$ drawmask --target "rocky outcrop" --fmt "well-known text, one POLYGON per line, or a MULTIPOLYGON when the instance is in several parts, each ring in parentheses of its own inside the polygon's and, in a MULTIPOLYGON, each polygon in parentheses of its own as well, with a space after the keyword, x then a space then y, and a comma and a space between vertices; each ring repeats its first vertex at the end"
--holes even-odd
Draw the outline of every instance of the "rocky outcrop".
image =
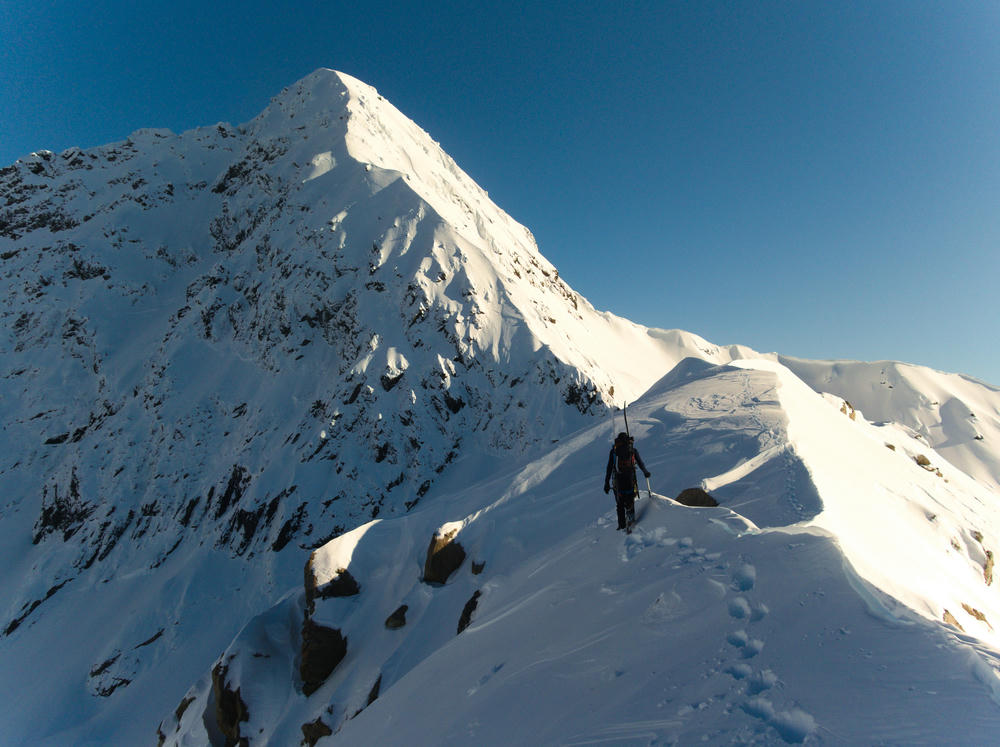
POLYGON ((943 615, 943 621, 947 624, 958 629, 960 631, 964 633, 965 631, 963 627, 955 617, 949 610, 945 609, 943 615))
POLYGON ((248 739, 240 735, 240 724, 249 720, 249 711, 241 696, 240 689, 232 690, 227 681, 228 668, 220 661, 212 671, 212 683, 215 706, 215 720, 218 727, 224 736, 226 747, 234 747, 238 745, 248 745, 248 739))
POLYGON ((689 488, 682 491, 675 500, 683 505, 694 507, 714 507, 720 504, 702 488, 689 488))
POLYGON ((304 695, 310 695, 322 685, 347 653, 347 640, 338 629, 321 626, 308 617, 303 624, 300 663, 300 675, 303 685, 304 695))
POLYGON ((299 672, 304 695, 311 695, 323 684, 347 653, 347 640, 339 629, 328 627, 315 622, 312 618, 315 608, 316 599, 354 596, 360 593, 360 586, 346 568, 338 568, 330 579, 320 584, 317 576, 316 563, 317 554, 313 551, 304 568, 305 614, 302 628, 299 672))
POLYGON ((992 632, 993 628, 989 622, 985 614, 979 610, 966 603, 962 603, 962 607, 966 613, 977 620, 986 624, 992 632))
POLYGON ((424 569, 423 582, 431 584, 444 584, 452 573, 460 567, 466 556, 464 548, 455 539, 459 530, 454 529, 445 533, 439 531, 434 535, 428 548, 424 569))

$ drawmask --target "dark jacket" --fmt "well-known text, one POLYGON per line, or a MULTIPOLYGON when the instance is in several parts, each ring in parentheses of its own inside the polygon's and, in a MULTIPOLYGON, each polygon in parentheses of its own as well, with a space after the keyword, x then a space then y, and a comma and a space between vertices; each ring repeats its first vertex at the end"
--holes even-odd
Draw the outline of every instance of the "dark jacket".
MULTIPOLYGON (((612 474, 616 472, 616 456, 614 446, 612 446, 610 452, 606 472, 605 485, 609 487, 612 474)), ((634 455, 636 464, 647 478, 650 474, 645 466, 637 449, 633 448, 632 450, 634 455)))

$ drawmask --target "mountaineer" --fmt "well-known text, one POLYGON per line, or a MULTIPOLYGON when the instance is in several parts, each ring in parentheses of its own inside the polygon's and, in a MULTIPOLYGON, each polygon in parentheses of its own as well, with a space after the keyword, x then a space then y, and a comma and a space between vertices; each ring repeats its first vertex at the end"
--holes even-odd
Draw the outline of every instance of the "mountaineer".
POLYGON ((603 492, 608 493, 612 488, 611 478, 614 477, 613 487, 615 495, 619 530, 625 528, 629 533, 635 521, 634 503, 638 493, 636 466, 640 468, 647 480, 651 474, 646 468, 638 452, 635 448, 633 439, 624 431, 617 436, 609 454, 603 492))

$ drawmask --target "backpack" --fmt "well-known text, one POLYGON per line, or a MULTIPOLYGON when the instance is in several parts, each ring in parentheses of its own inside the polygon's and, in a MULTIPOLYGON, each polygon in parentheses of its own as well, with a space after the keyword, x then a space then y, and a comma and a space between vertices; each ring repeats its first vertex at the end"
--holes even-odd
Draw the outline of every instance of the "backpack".
POLYGON ((627 475, 633 472, 636 465, 633 446, 633 439, 622 434, 616 439, 614 446, 616 466, 616 471, 622 475, 627 475))

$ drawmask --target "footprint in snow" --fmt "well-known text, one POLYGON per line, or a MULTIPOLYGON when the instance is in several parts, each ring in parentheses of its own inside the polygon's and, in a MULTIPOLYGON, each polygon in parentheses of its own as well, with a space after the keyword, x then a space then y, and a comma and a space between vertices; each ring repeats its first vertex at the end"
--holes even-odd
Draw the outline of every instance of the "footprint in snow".
POLYGON ((778 677, 774 672, 768 669, 760 671, 749 680, 747 687, 747 695, 754 696, 772 688, 778 683, 778 677))
MULTIPOLYGON (((744 627, 727 633, 726 642, 738 652, 741 661, 731 664, 723 670, 737 682, 745 683, 745 697, 739 707, 747 714, 763 722, 775 730, 784 742, 791 743, 802 743, 816 731, 816 723, 812 715, 799 708, 779 711, 770 700, 762 695, 776 686, 779 681, 777 674, 770 669, 754 670, 747 661, 756 657, 764 650, 765 641, 752 637, 744 627)), ((729 599, 727 606, 730 616, 735 620, 750 623, 760 621, 769 614, 769 608, 762 602, 751 602, 745 595, 741 594, 729 599)), ((756 568, 751 564, 744 562, 733 572, 729 589, 744 593, 752 591, 756 584, 756 568)))
POLYGON ((754 638, 747 641, 745 645, 741 647, 741 651, 740 654, 742 658, 749 659, 758 655, 763 649, 765 644, 762 640, 754 638))
POLYGON ((750 677, 753 673, 753 669, 747 664, 737 663, 726 668, 724 671, 735 679, 738 680, 743 680, 750 677))
POLYGON ((733 574, 733 587, 740 591, 748 591, 754 588, 756 580, 756 570, 754 566, 749 564, 744 564, 733 574))
POLYGON ((772 702, 763 697, 758 696, 747 699, 741 706, 742 710, 749 715, 766 723, 777 731, 780 737, 787 743, 801 743, 816 731, 816 723, 812 715, 798 708, 793 708, 787 711, 777 711, 772 702))
MULTIPOLYGON (((682 556, 687 560, 688 556, 694 556, 703 557, 705 553, 704 549, 693 550, 683 544, 686 540, 677 540, 670 536, 665 528, 660 527, 648 530, 636 526, 631 533, 625 535, 621 558, 623 562, 627 562, 635 557, 645 549, 654 547, 667 548, 679 544, 686 548, 679 552, 688 554, 682 556)), ((692 542, 687 538, 688 545, 692 542)))
POLYGON ((729 601, 728 605, 728 609, 730 616, 736 619, 746 619, 750 618, 752 611, 749 603, 745 597, 737 596, 729 601))
POLYGON ((742 620, 746 619, 752 622, 757 622, 764 618, 770 611, 768 607, 762 603, 756 603, 752 605, 744 596, 738 596, 731 599, 728 604, 728 610, 731 617, 742 620))
POLYGON ((491 671, 482 676, 475 685, 467 690, 467 695, 471 697, 473 695, 483 686, 497 673, 505 666, 503 662, 492 667, 491 671))
POLYGON ((731 632, 727 636, 727 642, 731 645, 738 648, 742 648, 747 646, 749 642, 749 636, 745 630, 739 630, 731 632))

